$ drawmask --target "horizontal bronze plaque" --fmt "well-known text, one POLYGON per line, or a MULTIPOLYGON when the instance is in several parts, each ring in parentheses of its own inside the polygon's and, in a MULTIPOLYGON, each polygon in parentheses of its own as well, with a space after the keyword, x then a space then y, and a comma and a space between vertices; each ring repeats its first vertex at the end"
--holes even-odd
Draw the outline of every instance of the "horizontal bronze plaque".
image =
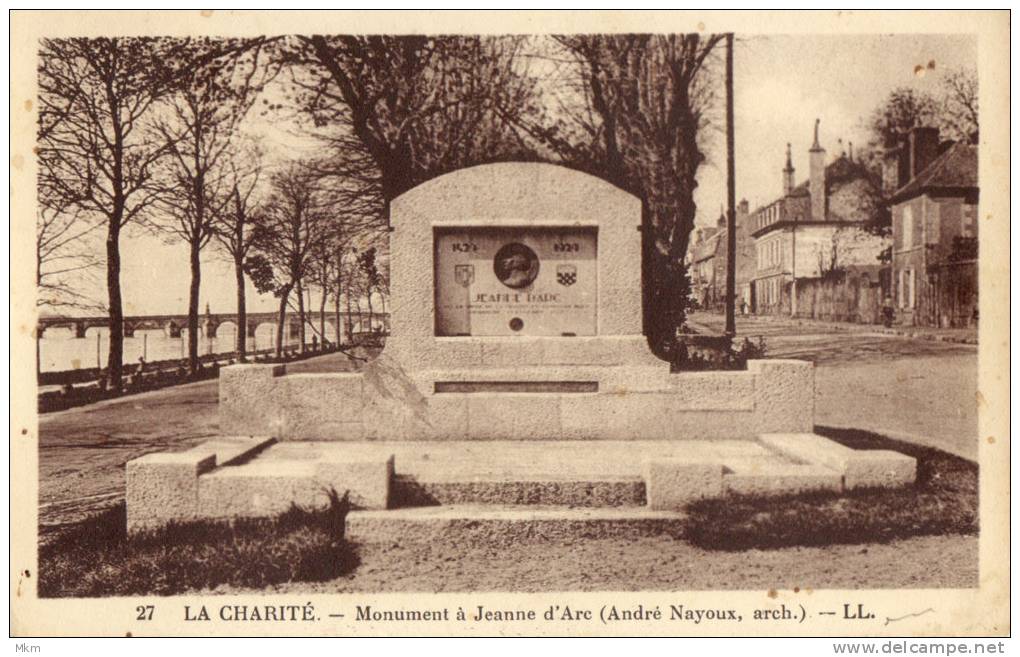
POLYGON ((456 229, 442 227, 434 233, 435 334, 439 336, 528 336, 597 335, 597 231, 591 227, 570 227, 526 226, 514 228, 473 226, 456 229))
POLYGON ((598 392, 599 386, 597 381, 477 381, 459 382, 434 382, 434 393, 500 393, 504 392, 515 393, 591 393, 598 392))

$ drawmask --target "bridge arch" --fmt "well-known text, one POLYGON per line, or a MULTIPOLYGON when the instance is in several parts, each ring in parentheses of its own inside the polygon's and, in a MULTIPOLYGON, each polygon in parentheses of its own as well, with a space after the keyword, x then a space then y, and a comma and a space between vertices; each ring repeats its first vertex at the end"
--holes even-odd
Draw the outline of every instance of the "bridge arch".
POLYGON ((239 328, 235 320, 221 320, 216 326, 215 331, 208 335, 211 337, 218 337, 218 333, 221 331, 226 331, 234 336, 239 328))

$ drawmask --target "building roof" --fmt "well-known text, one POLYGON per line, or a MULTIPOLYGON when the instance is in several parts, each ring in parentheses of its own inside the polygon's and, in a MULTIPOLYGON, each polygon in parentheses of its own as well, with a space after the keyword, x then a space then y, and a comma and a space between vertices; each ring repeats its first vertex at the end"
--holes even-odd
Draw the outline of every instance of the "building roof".
MULTIPOLYGON (((872 174, 860 163, 850 159, 844 153, 825 167, 826 192, 830 194, 837 190, 844 184, 862 178, 874 182, 872 174)), ((810 196, 809 184, 810 180, 805 180, 791 190, 790 196, 810 196)))
POLYGON ((978 161, 977 146, 962 141, 954 144, 905 185, 895 192, 889 202, 898 203, 931 191, 958 192, 978 189, 978 161))
MULTIPOLYGON (((862 178, 877 186, 878 182, 873 174, 859 161, 851 160, 847 155, 843 154, 825 167, 826 191, 830 196, 845 184, 862 178)), ((806 179, 792 189, 788 197, 810 197, 810 192, 809 186, 810 180, 806 179)), ((756 208, 751 214, 753 215, 761 211, 786 197, 780 196, 756 208)))
POLYGON ((705 230, 711 230, 695 248, 693 262, 700 262, 708 259, 714 257, 719 239, 726 231, 713 228, 705 230))

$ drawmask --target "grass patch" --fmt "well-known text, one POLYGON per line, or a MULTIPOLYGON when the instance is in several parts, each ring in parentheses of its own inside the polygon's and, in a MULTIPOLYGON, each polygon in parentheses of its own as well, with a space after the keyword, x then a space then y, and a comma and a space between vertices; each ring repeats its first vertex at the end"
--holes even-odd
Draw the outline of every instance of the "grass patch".
POLYGON ((347 497, 330 490, 330 506, 321 510, 307 510, 294 506, 279 517, 263 519, 241 519, 231 522, 202 521, 174 524, 155 531, 127 536, 124 503, 76 524, 47 545, 39 547, 39 597, 91 597, 137 595, 172 595, 191 590, 212 588, 222 585, 253 588, 294 581, 325 581, 351 571, 357 564, 357 557, 344 538, 345 520, 349 507, 347 497))
POLYGON ((976 534, 978 530, 978 468, 975 463, 936 449, 889 439, 866 431, 818 428, 817 433, 855 449, 891 449, 917 458, 917 478, 914 486, 897 489, 863 489, 841 494, 826 492, 771 497, 735 496, 696 502, 689 506, 688 541, 702 548, 728 551, 840 544, 883 543, 893 540, 925 535, 976 534))

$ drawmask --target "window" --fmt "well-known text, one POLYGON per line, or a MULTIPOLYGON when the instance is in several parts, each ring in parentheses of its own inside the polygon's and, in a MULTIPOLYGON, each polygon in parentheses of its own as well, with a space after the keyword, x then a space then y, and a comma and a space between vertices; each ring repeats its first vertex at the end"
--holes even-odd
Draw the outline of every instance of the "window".
POLYGON ((965 203, 962 209, 961 234, 965 237, 976 237, 975 224, 976 207, 973 205, 965 203))
POLYGON ((902 229, 901 248, 906 249, 911 248, 914 244, 913 229, 914 225, 912 207, 911 205, 904 205, 902 213, 902 229))
POLYGON ((907 309, 916 307, 916 271, 912 268, 900 270, 897 277, 897 304, 899 308, 907 309))

